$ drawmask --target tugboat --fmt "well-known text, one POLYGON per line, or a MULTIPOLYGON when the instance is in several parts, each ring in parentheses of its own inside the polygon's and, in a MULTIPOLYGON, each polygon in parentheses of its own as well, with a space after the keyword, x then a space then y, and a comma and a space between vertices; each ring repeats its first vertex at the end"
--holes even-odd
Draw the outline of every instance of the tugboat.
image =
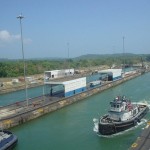
POLYGON ((122 97, 118 96, 111 102, 110 103, 110 108, 107 115, 102 116, 99 120, 98 123, 97 127, 97 131, 96 132, 101 135, 112 135, 131 128, 132 127, 136 126, 139 121, 146 115, 149 109, 148 105, 144 103, 131 103, 131 101, 124 96, 122 97))
POLYGON ((17 144, 18 140, 17 136, 13 134, 9 131, 5 130, 0 130, 0 150, 10 150, 17 144))

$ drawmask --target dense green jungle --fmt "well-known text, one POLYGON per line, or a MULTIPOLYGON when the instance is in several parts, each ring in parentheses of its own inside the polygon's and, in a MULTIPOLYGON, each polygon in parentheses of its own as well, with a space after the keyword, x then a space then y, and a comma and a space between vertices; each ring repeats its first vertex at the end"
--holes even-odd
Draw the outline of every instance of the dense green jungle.
MULTIPOLYGON (((63 69, 70 68, 80 69, 86 67, 93 67, 102 65, 106 65, 109 67, 111 67, 113 63, 114 64, 117 66, 121 66, 121 64, 127 64, 130 66, 132 66, 134 64, 146 62, 150 62, 150 54, 113 54, 101 55, 91 54, 87 54, 89 55, 84 55, 79 57, 73 58, 69 58, 64 59, 60 58, 55 58, 31 59, 27 59, 25 60, 26 70, 28 75, 40 74, 47 70, 63 69)), ((24 72, 24 64, 22 60, 22 59, 11 60, 9 59, 0 59, 0 77, 2 78, 9 77, 13 77, 22 76, 24 72)))

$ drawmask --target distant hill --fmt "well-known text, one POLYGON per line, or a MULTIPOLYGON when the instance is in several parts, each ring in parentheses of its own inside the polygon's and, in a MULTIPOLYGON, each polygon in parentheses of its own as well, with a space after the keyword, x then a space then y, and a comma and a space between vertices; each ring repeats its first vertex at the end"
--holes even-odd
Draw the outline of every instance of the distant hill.
MULTIPOLYGON (((57 61, 61 61, 68 58, 64 58, 52 57, 47 57, 43 58, 28 58, 24 60, 30 61, 31 60, 35 61, 39 61, 42 60, 40 61, 45 60, 57 61)), ((17 60, 22 61, 22 59, 18 58, 20 59, 12 59, 4 58, 0 58, 0 62, 13 61, 19 61, 17 60)))
POLYGON ((10 59, 4 58, 0 58, 0 62, 8 61, 10 59))
POLYGON ((61 60, 59 61, 66 59, 66 58, 53 57, 46 57, 42 58, 29 58, 26 60, 54 60, 58 61, 61 60))
MULTIPOLYGON (((141 54, 125 53, 126 54, 120 53, 117 53, 113 54, 90 54, 82 55, 78 57, 70 58, 68 59, 78 60, 93 59, 99 59, 103 58, 104 59, 110 58, 129 57, 127 58, 136 57, 140 57, 147 58, 145 57, 150 56, 150 54, 141 54)), ((57 61, 63 61, 69 58, 54 57, 46 57, 42 58, 38 57, 40 58, 28 58, 25 60, 34 60, 32 61, 36 60, 34 61, 38 60, 36 61, 41 60, 42 62, 42 60, 57 61)), ((0 58, 0 62, 9 61, 14 61, 23 60, 21 59, 14 59, 0 58)))
POLYGON ((116 57, 123 57, 123 56, 127 57, 140 56, 136 54, 129 53, 121 54, 123 53, 118 53, 116 54, 90 54, 84 55, 77 57, 73 58, 77 60, 84 59, 94 59, 107 58, 111 58, 109 57, 113 58, 112 57, 118 58, 116 57))

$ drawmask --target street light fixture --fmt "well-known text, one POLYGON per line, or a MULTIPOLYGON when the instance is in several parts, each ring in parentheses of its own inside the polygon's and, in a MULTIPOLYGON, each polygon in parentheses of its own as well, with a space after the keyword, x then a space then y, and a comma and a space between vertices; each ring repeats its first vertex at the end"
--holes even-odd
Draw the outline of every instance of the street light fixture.
POLYGON ((19 19, 20 23, 20 26, 21 38, 22 52, 23 59, 24 67, 24 74, 25 88, 25 93, 27 104, 27 109, 28 107, 28 97, 27 88, 26 75, 26 69, 25 60, 24 53, 23 40, 22 27, 22 19, 25 17, 21 15, 23 14, 20 15, 16 18, 19 19))

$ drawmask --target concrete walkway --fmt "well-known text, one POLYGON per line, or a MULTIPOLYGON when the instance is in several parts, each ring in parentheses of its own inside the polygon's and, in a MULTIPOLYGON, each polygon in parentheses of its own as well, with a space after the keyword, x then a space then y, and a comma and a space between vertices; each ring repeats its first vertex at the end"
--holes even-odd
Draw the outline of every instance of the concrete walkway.
POLYGON ((130 150, 150 150, 150 123, 149 121, 147 125, 141 134, 133 144, 131 145, 130 150))

